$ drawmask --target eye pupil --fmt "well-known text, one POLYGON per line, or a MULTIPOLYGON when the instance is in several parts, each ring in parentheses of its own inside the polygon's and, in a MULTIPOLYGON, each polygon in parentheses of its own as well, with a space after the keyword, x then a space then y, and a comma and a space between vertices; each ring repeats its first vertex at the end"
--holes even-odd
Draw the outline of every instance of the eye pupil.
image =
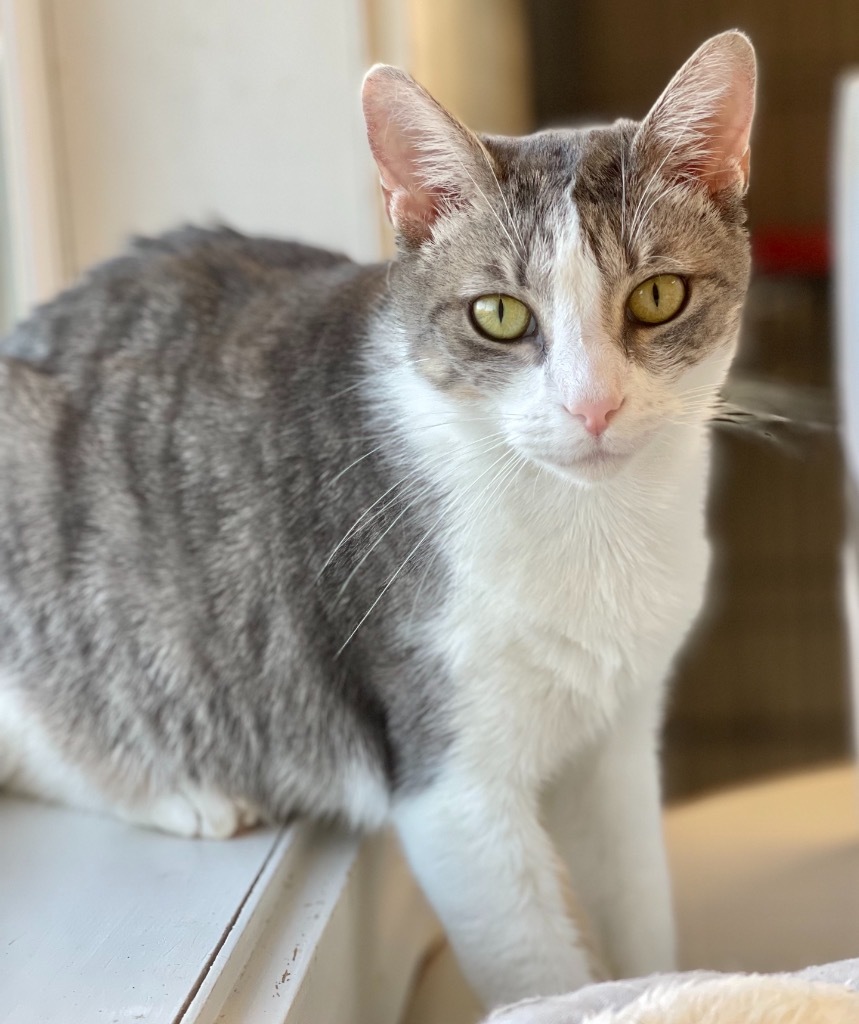
POLYGON ((666 323, 682 311, 687 294, 687 286, 684 279, 674 274, 659 274, 642 281, 631 293, 627 300, 627 310, 634 320, 643 325, 658 325, 666 323))
POLYGON ((479 333, 493 341, 516 341, 536 333, 536 325, 530 309, 518 299, 512 296, 496 292, 478 297, 472 303, 470 309, 472 325, 479 333))

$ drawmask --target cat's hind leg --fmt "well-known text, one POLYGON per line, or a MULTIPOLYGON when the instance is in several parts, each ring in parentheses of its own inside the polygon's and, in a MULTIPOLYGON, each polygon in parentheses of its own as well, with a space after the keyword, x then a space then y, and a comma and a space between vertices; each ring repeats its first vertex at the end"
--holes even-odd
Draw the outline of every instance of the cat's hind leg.
POLYGON ((102 787, 59 748, 35 711, 28 706, 20 690, 0 671, 0 787, 21 794, 90 811, 110 814, 132 823, 185 837, 228 838, 259 823, 261 816, 248 802, 228 796, 215 787, 172 781, 154 788, 141 783, 124 791, 114 780, 102 787))
POLYGON ((104 797, 80 769, 63 754, 46 729, 37 713, 28 706, 21 692, 7 674, 0 668, 0 788, 21 794, 92 810, 105 811, 109 809, 104 797))

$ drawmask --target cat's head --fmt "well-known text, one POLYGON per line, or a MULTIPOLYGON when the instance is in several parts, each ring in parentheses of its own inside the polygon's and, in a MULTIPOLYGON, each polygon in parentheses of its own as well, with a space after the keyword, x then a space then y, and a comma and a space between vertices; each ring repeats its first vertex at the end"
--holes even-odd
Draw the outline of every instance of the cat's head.
POLYGON ((735 349, 750 263, 743 204, 749 173, 749 137, 754 107, 755 63, 753 47, 742 33, 726 32, 708 41, 685 63, 642 122, 620 121, 609 127, 548 131, 522 138, 479 137, 460 124, 404 72, 380 65, 370 71, 364 83, 364 106, 371 148, 379 168, 387 212, 396 232, 399 252, 391 276, 391 291, 413 368, 461 419, 471 435, 497 433, 519 453, 568 477, 587 482, 611 476, 666 433, 701 424, 708 416, 735 349))

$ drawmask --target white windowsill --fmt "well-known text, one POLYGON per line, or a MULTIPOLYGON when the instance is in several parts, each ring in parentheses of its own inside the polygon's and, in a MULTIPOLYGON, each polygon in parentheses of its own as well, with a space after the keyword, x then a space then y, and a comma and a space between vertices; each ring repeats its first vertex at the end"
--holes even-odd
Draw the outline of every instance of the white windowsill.
POLYGON ((0 1018, 7 1024, 81 1024, 144 1021, 154 1024, 254 1024, 258 1022, 349 1024, 397 1024, 417 968, 438 938, 438 927, 411 879, 394 842, 388 836, 359 841, 338 831, 300 825, 288 829, 259 831, 227 842, 183 840, 144 831, 112 820, 0 796, 0 1018))

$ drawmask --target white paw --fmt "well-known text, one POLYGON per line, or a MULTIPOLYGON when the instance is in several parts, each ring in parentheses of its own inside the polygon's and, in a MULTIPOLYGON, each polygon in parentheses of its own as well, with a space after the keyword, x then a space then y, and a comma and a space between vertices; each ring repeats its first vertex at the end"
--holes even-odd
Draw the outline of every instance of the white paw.
POLYGON ((219 839, 230 838, 242 830, 256 825, 260 819, 259 813, 244 801, 232 799, 214 790, 201 789, 189 787, 180 792, 157 797, 149 804, 137 807, 125 816, 136 823, 183 837, 197 837, 219 839))

